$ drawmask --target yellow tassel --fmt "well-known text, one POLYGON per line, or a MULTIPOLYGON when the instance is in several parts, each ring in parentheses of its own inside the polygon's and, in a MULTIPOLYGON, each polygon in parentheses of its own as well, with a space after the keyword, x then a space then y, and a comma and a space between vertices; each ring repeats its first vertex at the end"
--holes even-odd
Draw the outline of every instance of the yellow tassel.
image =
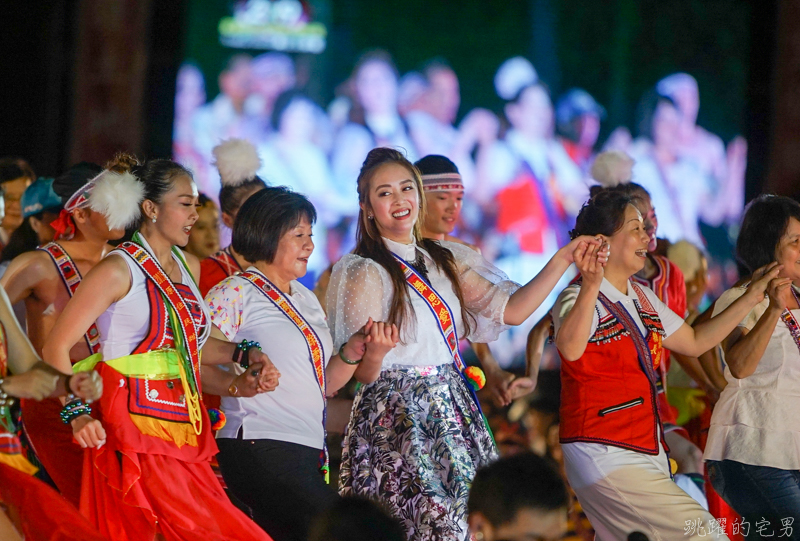
POLYGON ((18 470, 25 474, 34 475, 39 469, 32 464, 21 454, 10 454, 0 453, 0 462, 18 470))
POLYGON ((179 423, 156 419, 155 418, 131 414, 131 419, 134 424, 142 434, 159 438, 168 441, 174 442, 179 448, 184 445, 188 445, 194 447, 198 446, 197 437, 191 426, 185 423, 179 423))
POLYGON ((202 411, 198 394, 191 390, 185 368, 184 363, 178 363, 183 388, 190 420, 196 434, 200 435, 202 431, 202 411))

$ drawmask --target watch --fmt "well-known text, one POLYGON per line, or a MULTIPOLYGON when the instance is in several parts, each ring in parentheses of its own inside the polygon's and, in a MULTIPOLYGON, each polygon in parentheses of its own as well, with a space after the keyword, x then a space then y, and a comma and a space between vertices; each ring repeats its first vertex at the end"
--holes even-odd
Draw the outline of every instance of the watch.
POLYGON ((229 385, 228 390, 229 394, 234 397, 237 397, 239 392, 238 387, 236 384, 235 380, 229 385))

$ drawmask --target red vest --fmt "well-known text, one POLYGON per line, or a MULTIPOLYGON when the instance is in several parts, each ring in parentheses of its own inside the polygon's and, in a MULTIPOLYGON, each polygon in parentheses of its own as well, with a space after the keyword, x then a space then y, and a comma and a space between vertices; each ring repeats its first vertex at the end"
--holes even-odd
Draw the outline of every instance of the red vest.
MULTIPOLYGON (((647 336, 643 337, 631 319, 628 326, 633 325, 638 337, 633 337, 623 324, 606 307, 612 303, 601 294, 600 318, 597 329, 591 338, 582 357, 574 362, 562 358, 561 377, 560 443, 584 442, 605 444, 653 455, 659 454, 659 440, 668 449, 663 439, 656 397, 656 375, 663 353, 661 342, 664 332, 658 315, 638 285, 632 284, 637 294, 639 314, 646 328, 647 336), (636 349, 635 338, 650 351, 643 360, 636 349)), ((618 309, 624 311, 622 306, 617 305, 618 309)))

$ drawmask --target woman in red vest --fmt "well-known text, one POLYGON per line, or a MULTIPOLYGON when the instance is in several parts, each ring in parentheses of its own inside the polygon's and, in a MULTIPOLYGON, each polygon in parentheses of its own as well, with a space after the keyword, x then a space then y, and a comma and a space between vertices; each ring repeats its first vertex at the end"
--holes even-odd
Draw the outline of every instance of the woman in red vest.
POLYGON ((608 244, 610 255, 605 268, 594 257, 599 247, 593 244, 574 257, 583 279, 563 290, 553 310, 556 344, 562 358, 561 439, 567 476, 600 541, 623 540, 633 531, 642 531, 652 539, 728 539, 714 518, 672 481, 657 400, 657 379, 664 348, 695 357, 719 343, 763 297, 768 284, 780 272, 775 264, 765 270, 763 277, 753 283, 747 293, 716 317, 692 330, 648 288, 630 280, 645 264, 649 240, 641 215, 630 197, 613 189, 595 195, 581 210, 572 235, 592 235, 608 244))

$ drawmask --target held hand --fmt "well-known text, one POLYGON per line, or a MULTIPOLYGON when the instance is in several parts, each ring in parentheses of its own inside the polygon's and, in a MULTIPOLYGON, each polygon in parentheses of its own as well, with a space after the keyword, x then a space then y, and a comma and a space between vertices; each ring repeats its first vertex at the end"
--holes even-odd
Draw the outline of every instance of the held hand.
POLYGON ((601 244, 596 238, 594 243, 579 243, 574 253, 574 262, 583 279, 584 285, 600 285, 604 276, 604 267, 607 261, 610 249, 607 243, 601 244))
POLYGON ((515 375, 500 369, 495 370, 485 371, 486 381, 484 389, 491 397, 494 403, 499 407, 504 407, 510 404, 512 400, 510 388, 515 379, 515 375))
POLYGON ((769 281, 766 291, 769 298, 770 306, 782 311, 786 308, 793 305, 793 295, 791 289, 792 282, 790 278, 782 278, 778 277, 769 281))
POLYGON ((249 375, 249 377, 258 377, 258 393, 269 392, 274 391, 279 384, 280 373, 266 354, 257 349, 253 348, 248 351, 249 359, 251 365, 242 375, 249 375), (257 370, 254 365, 258 365, 258 372, 257 376, 252 375, 257 370))
MULTIPOLYGON (((602 246, 604 242, 601 238, 583 235, 576 238, 559 250, 567 263, 576 263, 576 255, 585 253, 586 249, 594 245, 602 246)), ((608 249, 599 252, 603 265, 606 263, 609 253, 608 249)))
POLYGON ((766 298, 767 289, 773 279, 777 278, 783 267, 774 262, 756 270, 753 274, 751 282, 747 289, 746 295, 750 296, 754 304, 758 304, 766 298))
POLYGON ((535 389, 536 383, 531 377, 523 377, 517 378, 510 384, 509 391, 510 397, 512 401, 532 393, 535 389))
POLYGON ((10 395, 19 398, 41 400, 49 396, 55 391, 58 381, 59 376, 35 367, 24 374, 7 376, 3 385, 3 390, 10 395))
POLYGON ((99 373, 95 371, 89 372, 80 372, 73 375, 70 379, 70 387, 68 391, 82 399, 85 403, 90 403, 97 400, 102 396, 103 388, 103 383, 99 373))
POLYGON ((82 415, 71 422, 73 430, 73 435, 75 439, 82 448, 98 448, 106 443, 106 433, 100 421, 95 419, 88 415, 82 415))
POLYGON ((344 345, 344 355, 351 361, 357 361, 363 358, 366 351, 366 345, 371 339, 370 334, 374 324, 374 320, 370 317, 366 325, 353 335, 350 338, 344 345))
POLYGON ((383 322, 375 322, 370 330, 366 346, 366 352, 374 360, 382 359, 389 351, 395 347, 399 340, 399 332, 396 325, 383 322))

